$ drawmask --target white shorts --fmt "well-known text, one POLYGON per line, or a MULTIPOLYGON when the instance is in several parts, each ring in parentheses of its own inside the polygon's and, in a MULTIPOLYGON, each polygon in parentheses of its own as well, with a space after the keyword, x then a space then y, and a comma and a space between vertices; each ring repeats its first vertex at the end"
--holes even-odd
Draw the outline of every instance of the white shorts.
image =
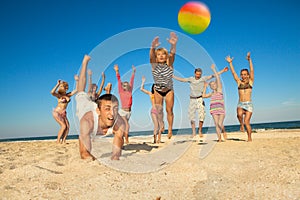
POLYGON ((122 109, 119 110, 119 115, 126 118, 128 121, 130 119, 131 113, 130 111, 126 111, 122 109))
POLYGON ((91 111, 94 113, 95 112, 97 108, 97 104, 91 100, 87 93, 83 92, 78 92, 75 98, 76 102, 76 114, 79 120, 80 121, 83 116, 88 112, 91 111))
POLYGON ((205 113, 205 108, 203 98, 198 98, 196 99, 190 99, 189 110, 188 109, 188 114, 190 121, 195 121, 196 119, 196 111, 198 114, 199 121, 204 121, 206 112, 205 113))

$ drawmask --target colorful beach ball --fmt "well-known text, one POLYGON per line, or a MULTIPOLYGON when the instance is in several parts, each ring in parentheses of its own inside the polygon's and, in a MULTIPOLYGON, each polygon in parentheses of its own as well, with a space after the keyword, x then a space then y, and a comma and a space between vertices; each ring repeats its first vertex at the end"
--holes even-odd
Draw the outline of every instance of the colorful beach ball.
POLYGON ((210 12, 208 8, 205 4, 201 2, 191 1, 183 5, 179 11, 178 16, 178 23, 182 30, 190 34, 199 34, 205 31, 206 30, 210 23, 211 17, 210 12))

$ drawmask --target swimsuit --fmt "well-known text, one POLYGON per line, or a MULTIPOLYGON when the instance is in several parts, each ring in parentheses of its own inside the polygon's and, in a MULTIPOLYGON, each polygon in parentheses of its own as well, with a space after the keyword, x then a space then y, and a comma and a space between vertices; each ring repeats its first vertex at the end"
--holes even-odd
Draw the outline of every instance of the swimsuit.
POLYGON ((157 64, 152 72, 153 78, 155 83, 154 86, 155 91, 156 91, 162 96, 166 96, 169 91, 173 90, 173 77, 172 79, 173 73, 173 69, 170 67, 165 63, 166 64, 157 64))
POLYGON ((154 106, 151 110, 151 114, 158 115, 158 112, 154 106))
POLYGON ((53 115, 58 117, 60 121, 64 121, 67 117, 66 115, 67 115, 66 109, 60 108, 61 107, 57 107, 53 110, 52 114, 53 112, 53 115))
POLYGON ((59 100, 60 103, 68 103, 68 102, 67 98, 63 97, 62 96, 59 100))
POLYGON ((213 93, 211 97, 210 110, 210 114, 213 115, 225 115, 224 101, 223 94, 219 92, 215 93, 213 93))
MULTIPOLYGON (((237 106, 239 108, 241 108, 247 111, 252 112, 253 112, 253 105, 251 101, 248 101, 244 102, 239 102, 237 106)), ((242 81, 238 86, 238 90, 252 89, 252 84, 250 84, 250 82, 242 84, 242 81)))
POLYGON ((238 86, 238 90, 245 89, 252 89, 252 84, 249 83, 251 82, 245 83, 243 85, 242 81, 238 86))
POLYGON ((164 91, 160 91, 156 89, 155 88, 156 92, 158 92, 161 96, 165 97, 171 90, 171 89, 164 88, 166 89, 167 89, 167 90, 163 92, 164 91))
POLYGON ((248 102, 239 102, 237 106, 239 108, 241 108, 249 112, 253 112, 253 105, 251 101, 246 101, 248 102))

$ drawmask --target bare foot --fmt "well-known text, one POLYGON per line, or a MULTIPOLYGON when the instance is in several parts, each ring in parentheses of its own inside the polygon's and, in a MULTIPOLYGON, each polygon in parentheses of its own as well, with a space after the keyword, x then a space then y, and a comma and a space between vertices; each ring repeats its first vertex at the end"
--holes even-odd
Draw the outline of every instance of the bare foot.
POLYGON ((161 133, 159 133, 157 139, 157 143, 160 143, 161 141, 161 133))
POLYGON ((227 140, 227 134, 225 133, 223 133, 223 136, 224 140, 227 140))
POLYGON ((154 135, 154 139, 153 143, 155 144, 157 141, 157 135, 154 135))
POLYGON ((96 160, 96 158, 90 154, 88 153, 83 153, 82 152, 81 157, 83 160, 92 161, 96 160))
POLYGON ((119 157, 120 156, 113 156, 112 155, 111 160, 120 160, 119 157))
POLYGON ((199 136, 201 139, 203 136, 203 135, 200 131, 199 136))
POLYGON ((241 125, 240 127, 240 131, 242 132, 246 132, 245 131, 244 125, 241 125))
POLYGON ((168 136, 167 134, 168 139, 171 139, 172 135, 172 132, 168 132, 168 136))

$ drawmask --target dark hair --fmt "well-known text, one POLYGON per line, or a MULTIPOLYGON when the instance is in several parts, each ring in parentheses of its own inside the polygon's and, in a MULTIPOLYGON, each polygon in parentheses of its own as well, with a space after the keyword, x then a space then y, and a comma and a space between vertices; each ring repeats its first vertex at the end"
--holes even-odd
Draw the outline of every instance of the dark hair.
POLYGON ((240 72, 246 71, 249 75, 249 73, 248 69, 242 69, 240 72))
POLYGON ((151 93, 154 94, 154 88, 155 84, 153 84, 151 88, 151 93))
POLYGON ((202 72, 202 69, 200 68, 196 68, 194 73, 199 72, 203 73, 202 72))
POLYGON ((119 103, 118 99, 115 95, 111 94, 104 94, 102 95, 98 98, 96 102, 98 106, 99 109, 101 105, 101 102, 102 100, 115 102, 119 103))

